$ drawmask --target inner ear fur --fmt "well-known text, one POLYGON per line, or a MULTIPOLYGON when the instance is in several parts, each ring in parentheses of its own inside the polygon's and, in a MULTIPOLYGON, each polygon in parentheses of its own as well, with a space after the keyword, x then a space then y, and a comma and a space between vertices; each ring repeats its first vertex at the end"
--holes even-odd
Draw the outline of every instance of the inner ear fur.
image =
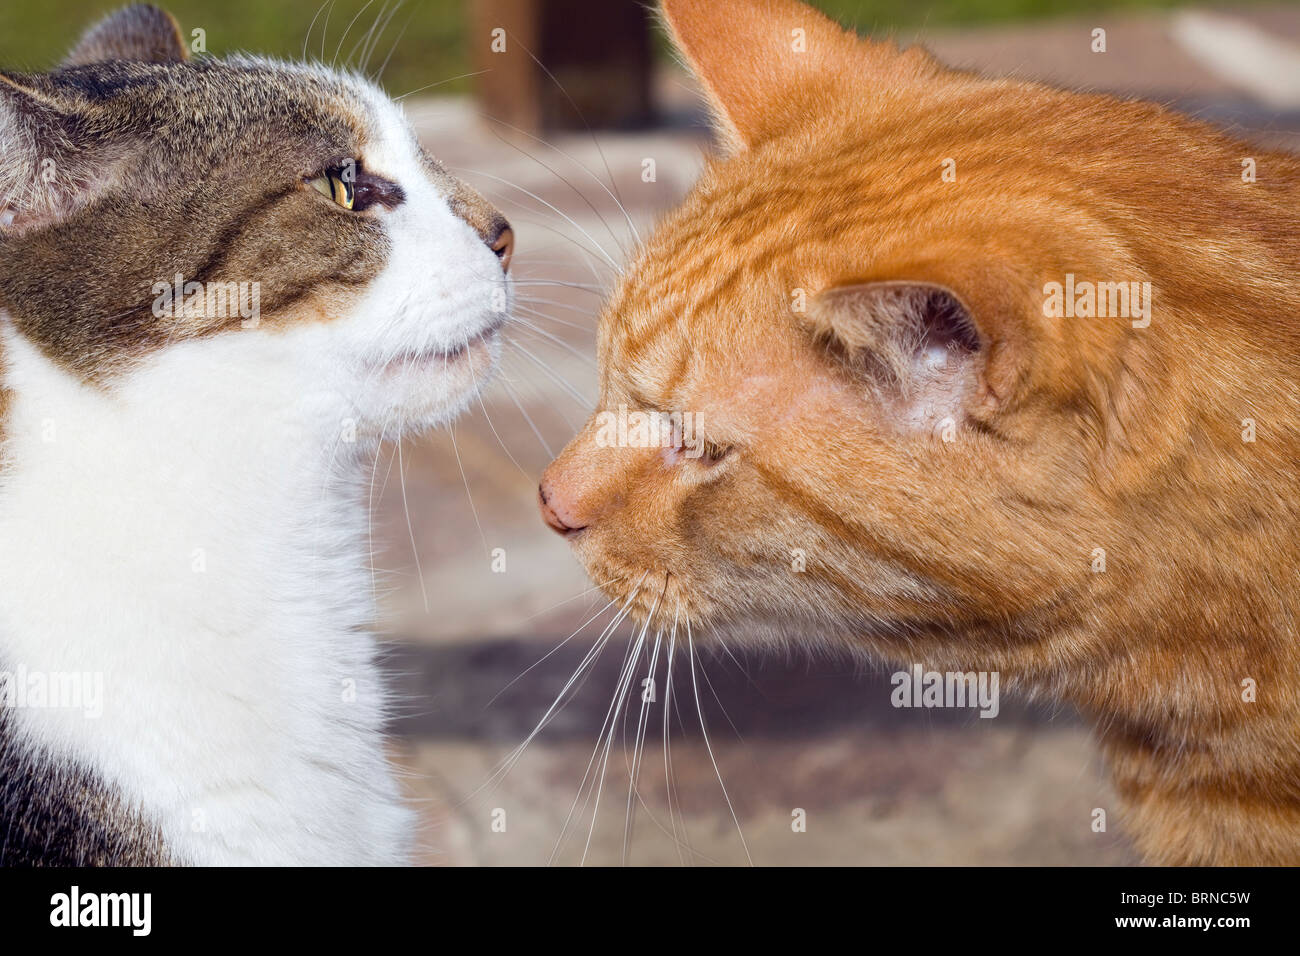
POLYGON ((16 237, 65 222, 105 193, 117 181, 124 156, 122 145, 114 146, 98 131, 88 107, 64 101, 48 77, 0 74, 0 239, 16 237))
POLYGON ((807 321, 818 342, 859 375, 879 400, 879 407, 891 424, 904 431, 930 432, 949 423, 961 425, 986 403, 983 379, 988 347, 967 305, 949 288, 929 283, 892 281, 848 285, 831 288, 811 300, 807 321))

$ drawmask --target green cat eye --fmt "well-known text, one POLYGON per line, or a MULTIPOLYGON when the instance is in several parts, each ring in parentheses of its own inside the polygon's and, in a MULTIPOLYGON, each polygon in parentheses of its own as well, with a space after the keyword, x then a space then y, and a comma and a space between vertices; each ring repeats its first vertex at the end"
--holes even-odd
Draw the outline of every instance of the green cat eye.
POLYGON ((353 183, 339 172, 329 172, 310 181, 310 186, 346 210, 353 210, 355 203, 355 191, 353 183))

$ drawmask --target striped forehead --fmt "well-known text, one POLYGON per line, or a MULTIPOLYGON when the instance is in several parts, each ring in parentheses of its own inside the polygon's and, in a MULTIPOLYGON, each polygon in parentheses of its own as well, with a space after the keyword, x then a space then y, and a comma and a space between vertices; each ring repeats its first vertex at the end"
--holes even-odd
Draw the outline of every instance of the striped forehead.
POLYGON ((807 197, 778 184, 768 189, 752 185, 738 190, 716 188, 706 182, 678 213, 666 220, 636 260, 602 316, 601 345, 611 383, 665 394, 684 385, 694 362, 702 365, 749 348, 757 336, 772 332, 770 316, 779 310, 787 294, 788 276, 798 271, 791 261, 801 256, 800 228, 790 228, 807 197))

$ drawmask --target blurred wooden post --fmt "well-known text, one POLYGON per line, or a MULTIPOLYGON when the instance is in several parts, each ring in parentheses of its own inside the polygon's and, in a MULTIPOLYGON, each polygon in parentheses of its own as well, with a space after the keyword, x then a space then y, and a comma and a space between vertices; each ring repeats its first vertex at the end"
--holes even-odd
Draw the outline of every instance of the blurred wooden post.
POLYGON ((631 128, 647 124, 652 118, 651 92, 652 44, 649 5, 638 0, 471 0, 471 46, 475 53, 475 69, 487 71, 474 78, 482 114, 536 135, 551 130, 594 128, 631 128))

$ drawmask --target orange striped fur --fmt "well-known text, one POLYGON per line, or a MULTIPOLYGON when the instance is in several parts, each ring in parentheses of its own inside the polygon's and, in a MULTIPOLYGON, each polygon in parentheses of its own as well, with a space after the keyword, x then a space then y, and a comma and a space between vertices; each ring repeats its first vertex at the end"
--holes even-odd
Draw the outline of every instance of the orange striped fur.
POLYGON ((595 416, 543 476, 543 510, 606 591, 669 628, 713 629, 762 643, 849 646, 897 664, 996 672, 1021 691, 1070 701, 1094 722, 1123 804, 1115 816, 1153 863, 1300 864, 1300 553, 1300 211, 1300 161, 1254 148, 1159 106, 946 70, 923 53, 859 39, 795 0, 666 0, 663 11, 680 49, 709 92, 725 151, 639 253, 600 319, 601 407, 692 412, 710 451, 694 459, 679 448, 608 446, 595 416), (946 360, 962 379, 934 396, 884 373, 875 351, 901 317, 877 297, 881 282, 945 290, 972 327, 976 345, 946 360), (1150 282, 1151 321, 1045 315, 1046 289, 1069 276, 1080 282, 1150 282), (943 428, 921 427, 897 410, 917 396, 951 412, 943 428), (1255 160, 1257 181, 1243 182, 1243 159, 1255 160))

